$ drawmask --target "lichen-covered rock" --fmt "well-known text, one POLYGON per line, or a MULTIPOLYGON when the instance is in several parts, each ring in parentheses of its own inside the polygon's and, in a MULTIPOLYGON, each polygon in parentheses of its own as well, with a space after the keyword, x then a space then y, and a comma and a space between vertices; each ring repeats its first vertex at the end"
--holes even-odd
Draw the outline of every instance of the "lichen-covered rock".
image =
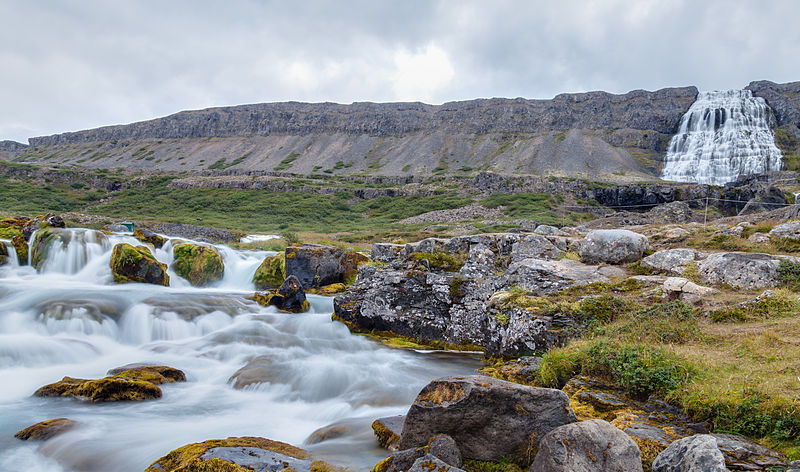
POLYGON ((405 245, 401 244, 379 243, 374 243, 371 252, 371 258, 376 261, 387 263, 390 262, 398 257, 405 247, 405 245))
POLYGON ((399 441, 405 415, 399 415, 395 416, 387 417, 376 419, 371 426, 376 436, 380 446, 391 451, 397 451, 399 448, 399 441))
POLYGON ((564 259, 555 261, 540 259, 524 259, 509 266, 506 274, 509 283, 541 295, 550 293, 578 285, 584 285, 598 282, 607 283, 611 281, 611 277, 623 276, 625 271, 616 267, 589 265, 569 259, 564 259))
POLYGON ((531 467, 531 472, 638 472, 643 470, 639 448, 630 437, 606 421, 595 419, 565 425, 555 428, 543 436, 539 445, 539 450, 531 467))
POLYGON ((511 256, 512 263, 522 260, 531 258, 542 259, 556 259, 562 254, 562 250, 544 236, 537 234, 530 234, 522 236, 520 240, 515 242, 512 247, 511 256))
POLYGON ((428 454, 416 460, 408 470, 408 472, 465 472, 464 470, 447 463, 432 454, 428 454))
POLYGON ((250 472, 254 470, 274 472, 290 470, 297 472, 344 472, 344 469, 320 460, 315 460, 307 451, 288 444, 259 437, 230 437, 222 440, 209 440, 184 446, 173 451, 152 463, 144 472, 209 472, 213 471, 230 472, 250 472))
POLYGON ((280 286, 277 291, 272 291, 261 294, 256 292, 254 299, 260 304, 264 306, 274 306, 280 311, 290 313, 302 313, 310 310, 310 304, 307 299, 304 291, 299 279, 293 275, 289 275, 280 286))
POLYGON ((137 229, 133 232, 133 236, 140 241, 147 244, 152 244, 156 249, 163 247, 167 239, 150 230, 146 229, 137 229))
POLYGON ((358 267, 370 261, 368 257, 356 252, 330 246, 314 245, 307 245, 300 247, 288 247, 285 251, 285 272, 287 276, 294 275, 299 279, 304 289, 315 287, 319 287, 336 283, 352 284, 358 274, 358 267))
POLYGON ((462 467, 462 461, 461 454, 456 443, 453 438, 446 434, 437 434, 432 436, 425 446, 409 448, 396 452, 378 464, 373 468, 373 472, 404 472, 412 470, 422 458, 433 459, 441 466, 452 467, 441 469, 457 471, 457 467, 462 467))
POLYGON ((532 461, 541 438, 553 428, 577 421, 567 398, 563 391, 525 386, 488 377, 475 375, 464 377, 447 377, 435 380, 422 389, 406 415, 400 441, 401 450, 423 446, 437 433, 447 434, 454 439, 462 456, 467 459, 493 460, 505 457, 522 464, 527 464, 532 461))
POLYGON ((743 437, 735 435, 713 433, 712 436, 717 440, 717 446, 724 456, 727 467, 733 470, 780 470, 786 467, 788 462, 787 458, 783 454, 760 445, 743 437))
POLYGON ((800 239, 800 221, 794 221, 780 224, 772 228, 769 232, 769 236, 777 238, 800 239))
POLYGON ((677 249, 671 249, 661 250, 643 258, 640 262, 640 266, 653 270, 674 275, 682 275, 686 265, 698 259, 696 251, 691 249, 679 248, 677 249))
POLYGON ((180 370, 165 366, 149 366, 127 369, 123 370, 108 377, 96 380, 80 379, 65 377, 60 381, 39 388, 33 395, 43 397, 73 397, 84 398, 94 402, 129 401, 138 401, 161 398, 162 392, 157 384, 185 381, 185 374, 180 370))
POLYGON ((711 254, 697 263, 698 271, 705 283, 718 285, 725 284, 735 288, 749 290, 769 287, 777 285, 778 270, 780 259, 767 254, 755 253, 727 252, 711 254))
POLYGON ((215 250, 209 247, 192 244, 179 244, 173 247, 173 254, 174 260, 172 267, 179 276, 189 281, 193 286, 204 287, 209 285, 222 279, 224 271, 224 264, 221 255, 215 250))
POLYGON ((274 289, 280 286, 286 278, 285 261, 284 253, 280 253, 273 256, 269 256, 264 259, 257 269, 253 278, 253 282, 257 290, 265 290, 274 289))
MULTIPOLYGON (((169 277, 166 264, 158 262, 148 249, 144 247, 137 247, 121 242, 114 247, 110 262, 111 269, 115 282, 119 283, 138 282, 158 285, 169 286, 169 277)), ((32 256, 32 264, 37 264, 37 258, 32 256)), ((39 236, 37 233, 37 241, 39 236)))
POLYGON ((717 442, 714 436, 706 434, 699 434, 680 439, 674 442, 657 456, 652 465, 653 472, 725 472, 729 471, 725 464, 725 458, 717 446, 717 442))
POLYGON ((75 421, 65 418, 56 418, 50 420, 42 421, 17 432, 14 436, 19 439, 24 440, 45 440, 67 431, 76 425, 75 421))
POLYGON ((643 257, 644 253, 648 248, 648 239, 644 235, 627 230, 616 229, 614 230, 593 230, 586 235, 581 245, 580 256, 583 262, 591 264, 605 263, 618 264, 633 262, 637 261, 643 257))

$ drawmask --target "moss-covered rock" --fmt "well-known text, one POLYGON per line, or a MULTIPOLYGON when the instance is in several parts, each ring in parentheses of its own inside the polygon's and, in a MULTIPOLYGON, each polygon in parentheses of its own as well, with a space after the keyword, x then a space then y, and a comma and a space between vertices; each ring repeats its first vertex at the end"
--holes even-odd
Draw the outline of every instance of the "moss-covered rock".
POLYGON ((115 282, 120 283, 138 282, 169 286, 169 278, 166 265, 157 261, 146 247, 137 247, 124 243, 120 243, 113 248, 110 265, 115 282))
POLYGON ((145 229, 137 229, 133 232, 133 236, 140 241, 147 244, 152 244, 156 248, 162 248, 165 243, 167 239, 149 230, 145 229))
POLYGON ((64 432, 74 427, 76 424, 75 422, 66 418, 58 418, 54 419, 43 421, 28 427, 16 433, 15 437, 22 440, 45 440, 64 432))
POLYGON ((20 265, 27 265, 28 261, 28 257, 29 247, 28 243, 22 235, 16 235, 10 240, 17 254, 18 260, 20 265))
POLYGON ((380 446, 391 451, 397 451, 399 448, 400 435, 405 417, 404 415, 396 415, 398 416, 387 417, 376 419, 371 425, 380 446))
POLYGON ((252 472, 252 470, 293 470, 297 472, 342 472, 346 470, 323 461, 313 459, 307 451, 285 443, 258 437, 230 437, 226 439, 219 439, 190 444, 177 449, 156 461, 147 468, 144 472, 252 472))
POLYGON ((43 397, 73 397, 84 398, 94 402, 129 401, 138 401, 161 398, 162 392, 157 384, 185 381, 185 374, 180 370, 165 366, 145 366, 117 371, 114 375, 100 379, 93 380, 64 377, 61 381, 41 387, 33 395, 43 397))
POLYGON ((46 229, 36 233, 36 235, 31 244, 31 258, 30 262, 33 267, 39 270, 47 258, 47 253, 51 242, 57 237, 57 233, 53 230, 46 229))
POLYGON ((4 242, 0 242, 0 265, 3 265, 7 263, 9 259, 9 253, 6 245, 4 242))
POLYGON ((174 260, 172 267, 178 275, 187 280, 194 286, 203 287, 207 286, 222 279, 224 271, 224 266, 222 258, 218 252, 209 247, 186 243, 176 245, 173 249, 173 254, 174 260))
POLYGON ((289 275, 278 290, 270 291, 263 293, 255 293, 253 298, 258 303, 264 306, 274 306, 280 311, 290 313, 302 313, 310 310, 310 304, 306 298, 303 288, 297 276, 289 275))
POLYGON ((274 289, 280 286, 286 278, 285 256, 282 252, 277 255, 266 257, 258 267, 254 275, 253 282, 258 290, 265 290, 274 289))
POLYGON ((307 293, 328 296, 332 296, 343 292, 347 289, 347 285, 343 283, 335 283, 316 288, 311 288, 305 291, 307 293))

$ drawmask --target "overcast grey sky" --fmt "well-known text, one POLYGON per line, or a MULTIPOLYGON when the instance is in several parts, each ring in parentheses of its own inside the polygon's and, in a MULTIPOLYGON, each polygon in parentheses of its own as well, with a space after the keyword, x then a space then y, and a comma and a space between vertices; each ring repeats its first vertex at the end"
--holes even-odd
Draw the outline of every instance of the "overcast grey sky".
POLYGON ((800 81, 800 1, 790 0, 600 0, 596 1, 412 0, 313 0, 307 1, 225 0, 0 0, 0 138, 25 142, 30 137, 148 119, 187 109, 276 101, 420 101, 434 103, 483 97, 549 98, 559 93, 598 90, 620 93, 634 89, 694 85, 702 90, 745 87, 751 80, 800 81))

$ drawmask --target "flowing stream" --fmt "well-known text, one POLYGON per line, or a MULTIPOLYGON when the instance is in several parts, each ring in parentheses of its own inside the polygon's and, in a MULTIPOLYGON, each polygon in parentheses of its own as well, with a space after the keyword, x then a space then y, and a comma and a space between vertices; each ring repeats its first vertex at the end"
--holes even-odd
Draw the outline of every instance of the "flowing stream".
POLYGON ((775 139, 770 127, 771 112, 763 98, 753 96, 750 90, 730 90, 725 91, 701 92, 681 120, 679 131, 670 141, 661 178, 665 180, 720 185, 734 181, 740 176, 780 170, 782 154, 775 144, 775 139))
MULTIPOLYGON (((304 447, 320 457, 365 471, 388 454, 377 447, 369 425, 375 418, 404 413, 420 389, 435 377, 470 374, 481 364, 475 355, 394 350, 360 336, 351 335, 344 325, 331 321, 332 299, 309 295, 312 307, 308 313, 293 316, 260 306, 245 298, 255 290, 250 279, 268 251, 238 251, 222 245, 215 246, 225 260, 225 276, 216 288, 194 289, 170 269, 171 287, 142 284, 113 284, 109 264, 112 247, 119 242, 142 244, 127 234, 107 235, 90 229, 62 230, 52 242, 40 271, 19 263, 11 249, 8 263, 0 269, 0 470, 139 472, 173 449, 189 443, 232 436, 260 436, 304 447), (103 378, 109 369, 134 363, 149 363, 173 366, 186 372, 188 382, 162 385, 163 397, 154 401, 93 404, 70 398, 42 398, 30 396, 39 387, 66 377, 103 378), (64 416, 78 422, 76 428, 44 442, 21 441, 13 437, 14 432, 40 421, 64 416), (265 364, 264 381, 236 389, 230 377, 256 357, 265 364), (351 430, 344 436, 316 444, 303 444, 317 428, 343 421, 351 430)), ((154 253, 157 260, 170 264, 172 240, 154 253)))

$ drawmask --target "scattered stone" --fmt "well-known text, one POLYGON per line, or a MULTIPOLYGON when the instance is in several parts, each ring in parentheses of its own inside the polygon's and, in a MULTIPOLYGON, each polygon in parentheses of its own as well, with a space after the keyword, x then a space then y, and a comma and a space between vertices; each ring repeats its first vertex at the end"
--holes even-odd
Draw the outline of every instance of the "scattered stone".
POLYGON ((540 368, 541 364, 541 357, 526 356, 506 362, 498 371, 497 375, 503 379, 519 383, 532 383, 540 368))
POLYGON ((729 236, 736 237, 740 237, 744 230, 742 226, 737 225, 728 228, 719 230, 714 232, 713 235, 729 236))
POLYGON ((217 282, 222 279, 224 271, 224 265, 222 257, 217 251, 209 247, 192 244, 178 244, 173 247, 173 253, 174 261, 171 268, 181 277, 189 281, 193 286, 204 287, 217 282))
POLYGON ((66 418, 57 418, 37 423, 18 432, 14 436, 19 439, 24 440, 47 440, 72 428, 76 425, 76 422, 66 418))
POLYGON ((264 306, 274 306, 280 311, 290 313, 300 313, 307 312, 310 308, 310 304, 306 298, 305 293, 298 277, 292 275, 288 275, 277 291, 272 291, 261 294, 256 292, 254 299, 260 304, 264 306))
POLYGON ((725 458, 717 445, 717 441, 714 436, 706 434, 698 434, 675 441, 655 458, 652 465, 653 472, 725 472, 729 470, 725 464, 725 458))
POLYGON ((560 390, 529 387, 488 377, 475 375, 464 377, 447 377, 435 380, 422 389, 406 415, 399 446, 403 449, 424 446, 435 433, 448 434, 454 439, 463 457, 480 460, 493 460, 504 457, 516 462, 531 463, 533 453, 543 435, 556 427, 577 421, 570 407, 567 396, 560 390))
POLYGON ((769 232, 770 237, 793 239, 800 239, 800 221, 794 221, 786 223, 780 224, 772 228, 769 232))
POLYGON ((677 242, 685 239, 691 234, 688 230, 681 228, 673 228, 664 232, 664 237, 666 241, 671 242, 677 242))
POLYGON ((146 244, 151 244, 157 249, 162 248, 167 239, 150 230, 146 229, 137 229, 133 232, 133 236, 140 241, 146 244))
POLYGON ((358 267, 370 261, 368 257, 356 252, 330 246, 314 245, 307 245, 300 247, 288 247, 285 251, 285 272, 287 276, 294 275, 299 279, 303 289, 314 288, 337 283, 352 284, 358 274, 358 267))
POLYGON ((687 264, 694 261, 698 258, 695 250, 681 248, 679 249, 671 249, 661 250, 643 258, 640 262, 640 266, 660 272, 676 275, 682 275, 687 264))
POLYGON ((591 264, 605 263, 616 264, 635 262, 642 258, 649 244, 646 236, 627 230, 593 230, 586 235, 581 246, 580 257, 583 262, 591 264))
POLYGON ((460 467, 462 466, 462 458, 455 440, 450 436, 446 434, 438 434, 433 436, 425 447, 425 451, 428 455, 436 458, 451 466, 460 467))
POLYGON ((717 292, 717 290, 709 287, 701 286, 681 277, 668 277, 664 282, 662 287, 666 298, 670 300, 680 299, 688 303, 694 303, 717 292))
POLYGON ((777 271, 780 261, 776 258, 767 254, 755 253, 728 252, 710 254, 707 258, 698 262, 698 270, 704 282, 715 285, 726 284, 735 288, 749 290, 774 286, 777 284, 777 271))
POLYGON ((398 451, 399 447, 400 433, 401 435, 405 415, 396 415, 398 416, 387 417, 376 419, 371 426, 378 440, 380 446, 391 451, 398 451))
POLYGON ((84 398, 92 402, 131 401, 138 401, 161 398, 162 392, 157 384, 185 381, 185 374, 181 371, 165 366, 150 366, 124 370, 111 376, 96 380, 78 379, 65 376, 61 381, 41 387, 33 395, 43 397, 71 397, 84 398))
POLYGON ((254 275, 253 282, 257 290, 266 290, 278 288, 284 281, 286 277, 285 261, 285 257, 282 252, 273 256, 269 256, 264 259, 257 269, 254 275))
MULTIPOLYGON (((169 278, 166 265, 157 261, 153 256, 148 248, 144 247, 135 247, 125 243, 120 243, 115 246, 112 252, 110 263, 112 273, 115 282, 120 283, 138 282, 169 286, 169 278)), ((34 262, 39 258, 33 257, 34 262)))
POLYGON ((770 242, 770 237, 766 234, 758 232, 752 234, 748 237, 748 241, 759 244, 766 244, 770 242))
POLYGON ((531 467, 531 472, 571 472, 575 471, 588 472, 633 472, 642 471, 642 462, 638 446, 630 437, 606 421, 595 419, 565 425, 555 428, 542 437, 539 446, 539 450, 531 467))

